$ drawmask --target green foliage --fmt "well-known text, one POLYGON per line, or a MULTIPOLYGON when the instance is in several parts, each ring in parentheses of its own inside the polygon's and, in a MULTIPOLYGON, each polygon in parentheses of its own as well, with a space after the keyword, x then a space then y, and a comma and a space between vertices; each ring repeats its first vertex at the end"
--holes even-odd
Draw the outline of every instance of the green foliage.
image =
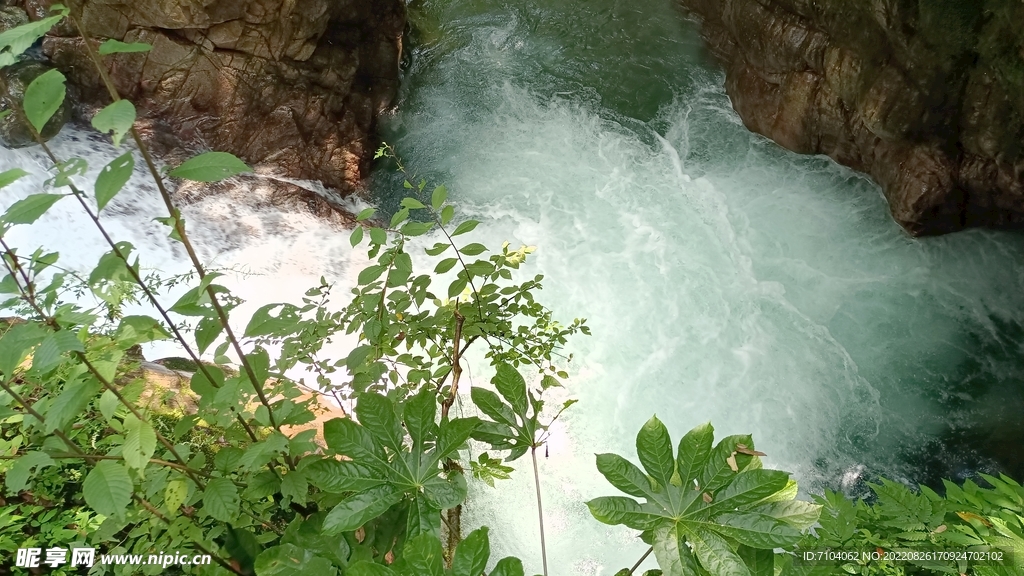
MULTIPOLYGON (((206 152, 188 160, 169 172, 170 176, 201 182, 216 182, 243 173, 253 172, 246 164, 229 153, 221 152, 206 152)), ((114 130, 116 144, 119 128, 125 132, 132 122, 128 121, 129 115, 134 122, 134 106, 129 111, 126 107, 124 111, 118 110, 110 113, 109 117, 103 122, 104 128, 96 127, 102 131, 109 129, 114 130)))
POLYGON ((730 436, 713 445, 713 429, 709 423, 698 426, 682 437, 675 455, 668 431, 655 416, 644 425, 636 439, 637 453, 644 470, 615 454, 597 455, 597 468, 614 487, 644 502, 620 496, 601 497, 587 502, 592 515, 601 522, 641 530, 645 541, 651 541, 659 564, 666 575, 677 576, 709 573, 739 575, 774 573, 772 549, 793 546, 816 520, 819 506, 796 501, 796 484, 785 472, 765 470, 749 436, 730 436))
MULTIPOLYGON (((119 147, 124 136, 131 130, 136 118, 136 110, 133 104, 127 100, 118 100, 101 109, 92 119, 92 126, 101 133, 113 133, 113 144, 119 147)), ((178 169, 186 168, 183 178, 189 178, 189 169, 184 165, 178 169)), ((198 173, 197 169, 193 168, 194 172, 198 173)), ((193 163, 196 159, 188 161, 193 163)))
POLYGON ((63 103, 66 95, 65 78, 63 74, 56 70, 49 70, 34 79, 25 90, 24 111, 27 118, 37 132, 42 132, 43 128, 58 110, 63 103))

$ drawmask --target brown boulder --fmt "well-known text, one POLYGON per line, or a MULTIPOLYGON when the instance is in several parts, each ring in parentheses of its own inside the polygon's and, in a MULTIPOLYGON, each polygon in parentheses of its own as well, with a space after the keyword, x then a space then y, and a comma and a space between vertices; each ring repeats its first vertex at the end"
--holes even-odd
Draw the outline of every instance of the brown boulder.
POLYGON ((877 0, 869 3, 834 0, 681 0, 682 4, 702 19, 704 37, 712 53, 726 65, 726 90, 747 127, 798 153, 827 154, 841 163, 869 173, 883 187, 894 218, 913 235, 940 234, 975 225, 1003 226, 1024 224, 1024 26, 1024 4, 1017 0, 877 0))
MULTIPOLYGON (((397 92, 402 35, 406 21, 403 0, 157 0, 85 0, 79 9, 83 25, 96 42, 106 38, 152 44, 151 52, 110 55, 103 59, 120 94, 136 103, 141 118, 157 121, 157 141, 183 147, 199 147, 232 152, 252 164, 272 166, 281 176, 317 180, 346 194, 352 191, 366 173, 373 145, 372 134, 378 114, 390 106, 397 92)), ((44 40, 44 51, 97 106, 110 102, 103 85, 90 63, 82 37, 59 30, 44 40)), ((49 0, 27 0, 28 13, 37 16, 44 13, 49 0)))

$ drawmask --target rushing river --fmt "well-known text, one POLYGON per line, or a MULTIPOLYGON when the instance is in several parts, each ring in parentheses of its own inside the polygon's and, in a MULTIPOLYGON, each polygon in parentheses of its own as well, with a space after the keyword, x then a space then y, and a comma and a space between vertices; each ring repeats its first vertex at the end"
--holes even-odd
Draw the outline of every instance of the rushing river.
MULTIPOLYGON (((1024 476, 1019 445, 1024 436, 1024 235, 978 230, 924 240, 909 239, 892 221, 877 185, 827 159, 793 155, 744 129, 722 89, 724 77, 702 51, 696 29, 669 0, 518 0, 433 0, 412 6, 416 23, 401 101, 382 129, 412 171, 447 185, 462 214, 483 220, 474 239, 499 247, 502 240, 540 246, 528 270, 547 275, 541 298, 560 318, 587 317, 595 335, 572 340, 571 382, 565 394, 581 400, 563 419, 541 464, 553 574, 608 575, 634 562, 645 549, 629 530, 604 527, 591 519, 582 501, 615 492, 594 470, 593 453, 613 451, 632 457, 634 432, 655 412, 677 437, 696 424, 710 419, 722 435, 750 431, 772 467, 790 470, 810 492, 826 486, 858 490, 878 475, 928 484, 990 470, 1024 476)), ((184 211, 206 258, 263 275, 231 281, 253 308, 264 302, 297 298, 322 275, 349 285, 364 259, 349 248, 348 234, 306 215, 246 206, 230 196, 209 196, 184 211)), ((518 472, 497 491, 474 482, 466 522, 493 525, 492 541, 501 554, 516 553, 539 572, 531 475, 522 461, 518 472)), ((116 236, 134 241, 146 265, 173 271, 182 254, 150 220, 161 205, 141 177, 110 206, 108 220, 116 236)), ((66 200, 36 228, 11 233, 23 249, 44 241, 83 269, 104 251, 97 235, 66 200)), ((68 128, 53 144, 59 155, 86 155, 95 169, 110 158, 86 132, 68 128)), ((372 182, 372 200, 385 209, 395 206, 401 180, 383 163, 372 182)), ((39 151, 1 151, 0 167, 45 166, 39 151)), ((27 178, 0 196, 2 206, 37 189, 44 178, 27 178)), ((486 367, 477 364, 469 372, 477 383, 487 379, 486 367)))
MULTIPOLYGON (((975 230, 940 238, 912 240, 892 221, 877 185, 825 158, 797 156, 744 129, 722 88, 725 77, 701 49, 696 25, 686 20, 671 0, 447 0, 414 4, 416 32, 402 100, 383 130, 413 171, 447 183, 463 211, 487 222, 486 238, 540 246, 533 266, 546 276, 543 300, 564 318, 587 316, 595 336, 574 341, 572 396, 580 398, 544 464, 556 573, 609 574, 635 560, 643 550, 624 529, 606 530, 590 521, 581 500, 615 491, 595 475, 593 452, 614 451, 632 456, 634 431, 655 412, 677 436, 701 421, 712 420, 720 434, 752 432, 772 465, 795 472, 806 487, 858 487, 858 481, 882 474, 912 482, 964 477, 980 469, 1024 472, 1018 446, 1024 435, 1024 236, 975 230)), ((475 492, 476 523, 500 524, 519 536, 506 549, 528 558, 537 556, 529 477, 524 463, 513 495, 491 496, 486 486, 475 492)), ((375 186, 380 202, 393 202, 396 178, 382 169, 375 186)))

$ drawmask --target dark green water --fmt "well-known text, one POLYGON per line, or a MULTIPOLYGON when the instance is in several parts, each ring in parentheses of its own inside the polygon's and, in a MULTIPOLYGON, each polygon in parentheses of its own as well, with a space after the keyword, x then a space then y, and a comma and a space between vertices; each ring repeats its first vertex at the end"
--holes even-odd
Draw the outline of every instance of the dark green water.
MULTIPOLYGON (((595 336, 575 342, 571 395, 582 400, 559 433, 544 464, 557 564, 568 574, 610 574, 643 552, 633 541, 590 521, 581 500, 613 492, 593 471, 593 452, 632 453, 632 435, 655 412, 676 435, 709 418, 721 434, 752 432, 773 466, 793 471, 807 490, 836 485, 856 491, 864 480, 883 474, 903 481, 935 483, 942 477, 962 479, 984 469, 1024 476, 1020 442, 1024 437, 1024 236, 977 230, 940 238, 911 240, 892 222, 876 185, 825 158, 796 156, 743 129, 722 88, 724 76, 702 50, 697 30, 669 0, 524 0, 515 2, 450 0, 416 3, 412 51, 398 112, 384 122, 384 134, 415 171, 447 184, 464 214, 483 220, 478 238, 495 246, 507 240, 540 247, 530 271, 547 275, 543 300, 563 317, 587 316, 595 336)), ((477 523, 510 516, 519 538, 500 539, 505 550, 532 557, 535 537, 526 474, 498 501, 485 487, 474 492, 477 523)), ((383 205, 391 201, 396 179, 384 166, 374 181, 383 205)))

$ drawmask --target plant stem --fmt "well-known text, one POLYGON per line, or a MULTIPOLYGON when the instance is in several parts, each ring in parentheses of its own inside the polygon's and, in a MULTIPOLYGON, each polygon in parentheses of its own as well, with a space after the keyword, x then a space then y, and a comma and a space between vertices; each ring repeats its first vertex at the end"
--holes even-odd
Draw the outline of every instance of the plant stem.
POLYGON ((632 567, 629 571, 629 573, 631 576, 650 555, 653 551, 653 547, 654 546, 650 547, 632 567))
POLYGON ((534 474, 536 493, 539 524, 542 556, 543 575, 548 576, 548 572, 546 548, 546 542, 544 528, 542 501, 538 465, 536 455, 536 446, 531 448, 531 454, 534 474))

